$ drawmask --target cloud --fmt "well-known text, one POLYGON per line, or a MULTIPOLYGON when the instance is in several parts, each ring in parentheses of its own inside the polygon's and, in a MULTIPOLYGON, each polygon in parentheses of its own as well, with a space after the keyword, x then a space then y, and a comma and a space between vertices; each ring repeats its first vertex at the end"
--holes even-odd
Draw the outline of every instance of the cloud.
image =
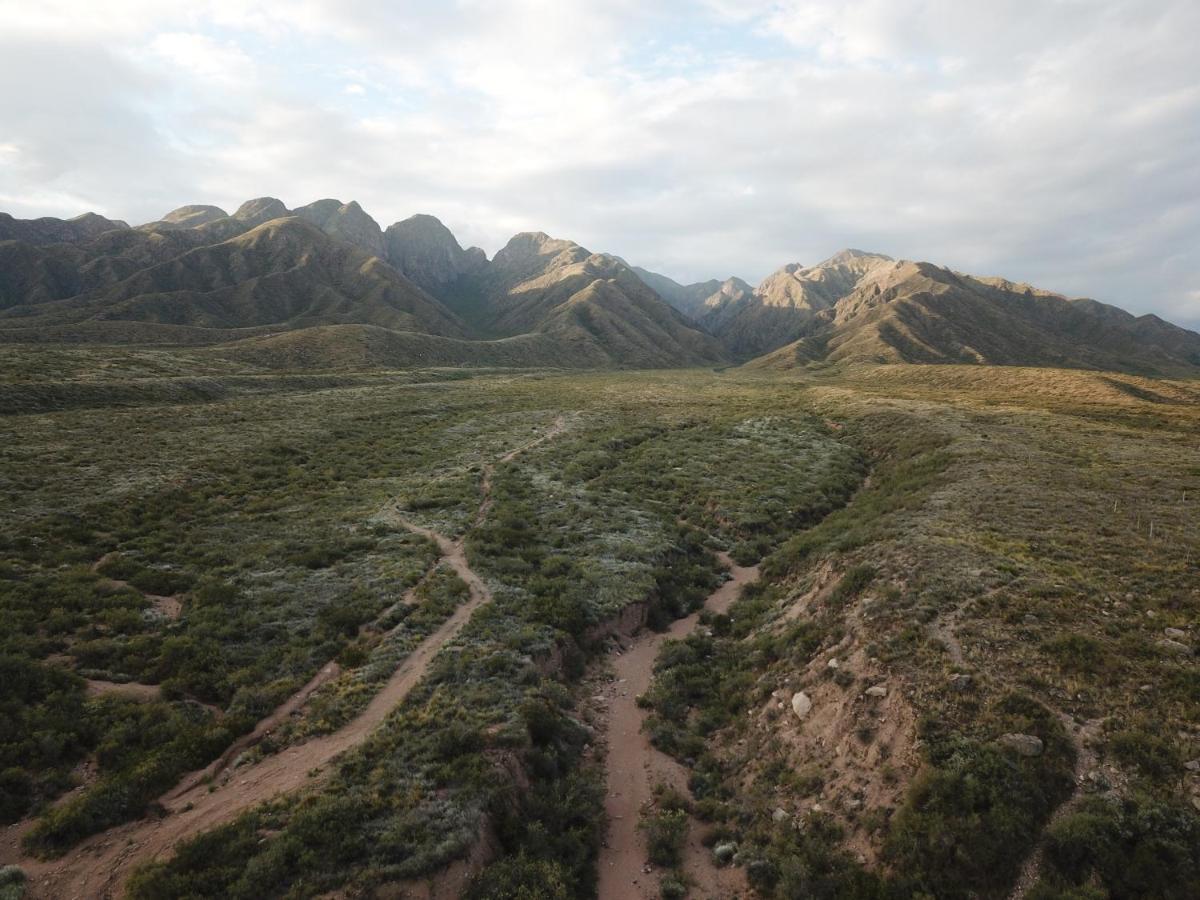
POLYGON ((187 6, 124 0, 107 3, 0 1, 7 28, 0 74, 23 88, 0 97, 0 202, 18 214, 74 214, 86 207, 142 221, 188 201, 235 205, 249 195, 274 194, 293 204, 324 195, 358 200, 384 224, 419 210, 438 214, 465 240, 492 251, 517 229, 543 229, 687 279, 737 273, 754 280, 787 261, 814 262, 846 244, 997 274, 1200 325, 1200 62, 1190 37, 1200 32, 1200 7, 1191 0, 849 0, 729 0, 587 3, 577 0, 462 0, 444 4, 317 0, 201 0, 187 6))

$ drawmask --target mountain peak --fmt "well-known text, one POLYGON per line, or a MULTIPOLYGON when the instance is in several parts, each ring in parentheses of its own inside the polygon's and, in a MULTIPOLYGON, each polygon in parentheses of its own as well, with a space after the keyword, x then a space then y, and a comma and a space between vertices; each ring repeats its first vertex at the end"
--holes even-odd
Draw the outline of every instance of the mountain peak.
POLYGON ((297 208, 291 213, 312 223, 335 239, 354 245, 375 256, 384 256, 383 234, 378 224, 355 200, 345 203, 337 199, 327 198, 297 208))
POLYGON ((862 260, 883 261, 889 262, 894 261, 891 256, 852 248, 844 248, 813 268, 827 267, 851 264, 862 260))
POLYGON ((289 215, 289 210, 279 199, 270 197, 262 197, 246 201, 234 213, 232 218, 242 221, 250 227, 254 227, 264 222, 289 215))
POLYGON ((522 232, 514 235, 496 255, 495 262, 501 266, 521 260, 529 260, 545 256, 554 256, 566 252, 577 258, 576 261, 584 259, 592 254, 572 241, 552 238, 544 232, 537 232, 522 232))
POLYGON ((435 296, 441 296, 449 286, 465 273, 486 263, 486 254, 476 248, 464 251, 454 234, 434 215, 419 213, 389 226, 384 235, 385 247, 388 261, 411 281, 435 296))
POLYGON ((161 217, 160 222, 181 227, 196 227, 221 219, 228 218, 228 213, 219 207, 211 205, 195 204, 182 206, 169 212, 161 217))

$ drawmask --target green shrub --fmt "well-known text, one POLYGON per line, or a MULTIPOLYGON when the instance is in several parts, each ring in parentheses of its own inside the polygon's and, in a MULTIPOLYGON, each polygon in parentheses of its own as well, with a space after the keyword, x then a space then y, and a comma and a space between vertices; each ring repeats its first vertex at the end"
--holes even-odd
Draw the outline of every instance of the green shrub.
POLYGON ((666 809, 645 814, 639 824, 639 828, 645 835, 649 862, 660 867, 673 868, 680 864, 689 826, 689 817, 687 811, 682 809, 666 809))
POLYGON ((1200 896, 1200 815, 1178 800, 1159 801, 1140 796, 1124 801, 1092 798, 1048 828, 1045 859, 1039 890, 1046 896, 1071 896, 1073 892, 1093 889, 1101 896, 1122 900, 1147 897, 1183 900, 1200 896))
POLYGON ((1174 741, 1163 733, 1161 729, 1138 728, 1121 731, 1108 738, 1107 747, 1117 759, 1127 766, 1135 769, 1148 778, 1155 781, 1165 781, 1177 778, 1182 770, 1183 758, 1174 741))
POLYGON ((904 883, 938 898, 965 898, 990 891, 1011 879, 1032 847, 1042 823, 1071 790, 1070 775, 1047 754, 1033 759, 1019 758, 994 744, 954 737, 942 745, 935 765, 913 782, 903 807, 897 812, 885 845, 885 853, 904 883))
POLYGON ((1096 673, 1106 665, 1106 653, 1101 642, 1090 636, 1074 633, 1069 633, 1045 641, 1042 645, 1044 651, 1053 657, 1064 671, 1079 673, 1096 673))

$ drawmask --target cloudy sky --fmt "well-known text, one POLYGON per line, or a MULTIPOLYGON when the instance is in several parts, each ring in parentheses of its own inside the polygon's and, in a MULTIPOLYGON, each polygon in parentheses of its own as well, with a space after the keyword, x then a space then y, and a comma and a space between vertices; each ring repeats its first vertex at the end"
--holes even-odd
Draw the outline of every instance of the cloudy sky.
POLYGON ((1011 278, 1200 326, 1200 5, 1196 0, 536 0, 289 0, 0 0, 0 209, 22 217, 98 212, 140 223, 192 201, 231 207, 252 196, 273 195, 293 206, 326 196, 358 200, 383 225, 418 211, 437 214, 466 242, 493 252, 517 230, 545 230, 689 281, 734 273, 755 281, 787 261, 814 262, 847 245, 1011 278))

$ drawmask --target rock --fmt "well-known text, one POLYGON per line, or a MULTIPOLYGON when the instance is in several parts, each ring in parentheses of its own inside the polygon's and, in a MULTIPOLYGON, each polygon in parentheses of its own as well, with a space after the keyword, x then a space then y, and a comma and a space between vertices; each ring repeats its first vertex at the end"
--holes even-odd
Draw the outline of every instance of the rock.
POLYGON ((787 821, 790 817, 787 811, 781 808, 776 808, 772 814, 772 820, 778 824, 787 821))
POLYGON ((1184 655, 1191 652, 1188 646, 1177 641, 1168 638, 1164 638, 1157 641, 1157 646, 1165 652, 1176 655, 1184 655))
POLYGON ((840 668, 840 664, 836 658, 832 658, 827 662, 827 667, 831 670, 837 670, 840 668))
POLYGON ((868 688, 865 693, 869 696, 879 698, 887 697, 887 686, 880 684, 868 688))
POLYGON ((960 692, 968 690, 971 686, 973 682, 972 676, 965 674, 951 674, 949 681, 950 687, 955 690, 960 692))
POLYGON ((1029 625, 1037 624, 1038 619, 1035 615, 1031 614, 1026 614, 1023 618, 1024 624, 1029 625))
POLYGON ((1187 633, 1180 629, 1172 627, 1166 627, 1164 631, 1165 636, 1174 640, 1181 641, 1187 637, 1187 633))
POLYGON ((1189 761, 1184 764, 1185 769, 1192 772, 1200 772, 1200 759, 1195 759, 1189 761))
POLYGON ((1036 736, 1016 733, 1010 733, 1001 736, 997 742, 1003 746, 1014 751, 1020 755, 1028 757, 1037 757, 1043 752, 1044 746, 1042 740, 1036 736))
POLYGON ((812 701, 804 691, 798 691, 793 696, 791 702, 792 708, 797 717, 802 720, 805 719, 812 709, 812 701))

